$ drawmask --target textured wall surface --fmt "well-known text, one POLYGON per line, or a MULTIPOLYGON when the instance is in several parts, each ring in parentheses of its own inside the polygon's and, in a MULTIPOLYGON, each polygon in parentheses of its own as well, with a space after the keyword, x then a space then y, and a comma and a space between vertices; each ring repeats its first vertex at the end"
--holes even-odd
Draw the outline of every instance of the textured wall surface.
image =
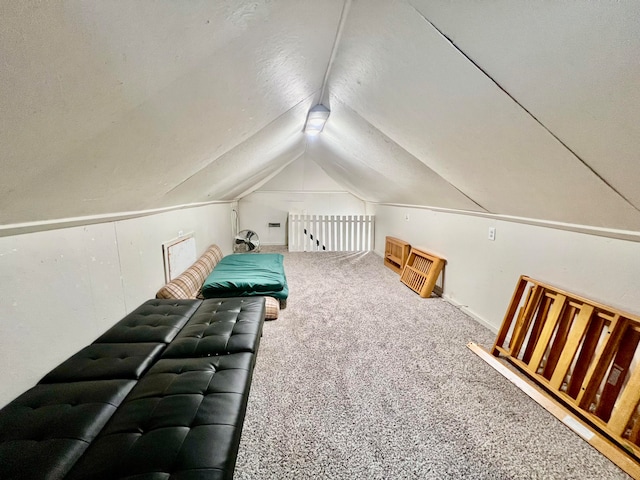
POLYGON ((0 238, 0 361, 4 367, 0 373, 0 406, 32 386, 48 371, 96 338, 126 314, 154 295, 164 283, 162 243, 177 237, 179 232, 194 232, 198 256, 210 243, 218 243, 225 253, 231 252, 231 205, 217 204, 108 223, 46 231, 0 238))
POLYGON ((384 235, 396 236, 407 241, 413 246, 430 251, 447 259, 444 280, 444 295, 496 331, 500 326, 519 276, 526 275, 568 291, 640 316, 640 299, 637 294, 640 289, 640 242, 616 239, 507 221, 421 209, 384 206, 375 208, 376 218, 376 251, 382 255, 384 251, 384 235), (494 242, 487 238, 490 226, 496 229, 494 242))

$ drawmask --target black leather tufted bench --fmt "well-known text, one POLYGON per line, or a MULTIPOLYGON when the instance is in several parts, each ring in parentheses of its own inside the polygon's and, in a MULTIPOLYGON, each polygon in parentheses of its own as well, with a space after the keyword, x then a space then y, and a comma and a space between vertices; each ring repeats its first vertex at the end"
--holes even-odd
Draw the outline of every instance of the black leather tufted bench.
POLYGON ((157 343, 116 343, 112 344, 93 344, 81 350, 46 375, 39 383, 52 383, 107 379, 132 379, 137 380, 153 363, 158 358, 165 347, 165 344, 157 343))
POLYGON ((63 478, 70 468, 77 460, 100 431, 132 388, 136 382, 128 380, 104 380, 96 381, 37 385, 13 401, 0 411, 0 479, 17 479, 50 480, 63 478))
POLYGON ((128 315, 94 342, 48 373, 39 384, 0 410, 0 479, 120 478, 153 479, 232 479, 248 396, 265 314, 264 297, 199 300, 150 300, 128 315))
POLYGON ((163 358, 176 358, 210 356, 241 352, 257 352, 262 330, 263 322, 257 320, 264 317, 264 302, 256 301, 254 297, 226 299, 206 299, 187 324, 171 343, 162 355, 163 358))
POLYGON ((94 343, 121 343, 144 342, 158 342, 167 343, 171 342, 203 302, 199 300, 181 300, 173 299, 169 300, 153 299, 146 302, 125 317, 96 340, 94 343))
POLYGON ((134 478, 232 479, 248 395, 254 356, 248 352, 215 357, 160 360, 135 387, 104 430, 73 469, 68 478, 74 480, 101 480, 139 476, 134 478))

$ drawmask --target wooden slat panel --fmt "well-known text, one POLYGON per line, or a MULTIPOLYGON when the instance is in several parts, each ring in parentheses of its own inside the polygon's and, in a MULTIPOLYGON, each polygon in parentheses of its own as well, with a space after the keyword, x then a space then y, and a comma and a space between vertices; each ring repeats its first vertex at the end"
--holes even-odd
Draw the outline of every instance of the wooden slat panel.
POLYGON ((585 338, 577 358, 566 393, 572 398, 576 399, 580 393, 589 368, 594 358, 594 354, 598 345, 598 341, 605 326, 604 320, 598 315, 593 315, 591 321, 585 334, 585 338))
POLYGON ((527 341, 526 347, 522 358, 523 362, 528 363, 530 360, 540 335, 548 314, 552 301, 550 297, 543 295, 542 302, 536 313, 530 335, 527 341))
POLYGON ((510 329, 512 321, 515 315, 528 282, 527 278, 523 276, 520 276, 507 310, 504 317, 495 342, 491 350, 491 355, 498 356, 500 352, 499 348, 504 348, 506 337, 510 329))
POLYGON ((529 370, 535 374, 541 362, 545 352, 546 351, 563 309, 565 305, 566 296, 558 294, 551 308, 548 319, 544 326, 537 345, 530 361, 527 365, 529 370))
POLYGON ((544 291, 544 289, 533 284, 527 303, 525 304, 523 313, 516 324, 512 338, 510 348, 513 356, 517 357, 530 326, 531 320, 534 314, 539 307, 544 291))
POLYGON ((369 215, 330 216, 326 215, 307 215, 289 214, 288 242, 290 251, 367 251, 373 248, 373 242, 375 216, 369 215))
POLYGON ((492 351, 493 355, 503 354, 512 363, 545 388, 558 399, 572 406, 580 415, 615 441, 619 447, 640 458, 640 418, 636 418, 640 400, 640 365, 635 366, 633 362, 640 340, 640 318, 563 291, 524 276, 518 282, 492 351), (533 285, 545 291, 541 305, 537 309, 531 326, 528 316, 532 298, 531 290, 518 318, 514 320, 527 285, 533 285), (518 358, 516 348, 506 348, 504 344, 507 334, 513 330, 511 346, 517 347, 522 340, 526 362, 518 358), (561 391, 564 380, 570 378, 566 392, 561 391), (553 299, 551 306, 546 298, 553 299), (538 372, 543 361, 543 368, 538 372))
POLYGON ((624 379, 625 379, 640 340, 640 333, 631 328, 628 328, 614 359, 607 380, 601 393, 599 402, 595 412, 596 416, 607 422, 609 419, 615 403, 622 388, 624 379))
POLYGON ((592 306, 588 305, 584 305, 580 311, 571 329, 560 358, 554 371, 550 381, 551 387, 556 390, 560 389, 564 379, 581 343, 590 321, 594 310, 592 306))
POLYGON ((401 281, 424 298, 429 297, 432 292, 438 277, 444 266, 445 260, 422 250, 412 248, 409 255, 407 262, 401 274, 401 281))
POLYGON ((621 394, 612 412, 610 421, 608 423, 608 428, 616 435, 622 436, 627 425, 634 411, 638 404, 640 388, 640 368, 635 368, 631 375, 627 384, 621 394))
POLYGON ((576 314, 576 308, 571 306, 570 302, 566 302, 565 306, 559 320, 557 329, 548 354, 542 374, 544 378, 549 379, 551 378, 562 353, 574 318, 576 314))
POLYGON ((578 406, 586 411, 594 398, 601 383, 603 378, 607 371, 619 344, 621 338, 627 326, 626 321, 617 315, 610 323, 608 327, 608 333, 596 353, 591 364, 581 387, 581 391, 576 399, 578 406))

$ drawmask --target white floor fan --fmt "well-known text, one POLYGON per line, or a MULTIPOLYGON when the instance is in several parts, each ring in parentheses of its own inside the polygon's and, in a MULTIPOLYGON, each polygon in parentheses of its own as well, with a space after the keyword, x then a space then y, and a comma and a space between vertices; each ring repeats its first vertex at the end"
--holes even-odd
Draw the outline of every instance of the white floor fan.
POLYGON ((237 211, 233 209, 232 214, 232 220, 234 232, 238 232, 234 236, 233 249, 234 253, 255 253, 260 251, 260 242, 258 234, 254 231, 250 230, 246 230, 238 231, 239 227, 239 221, 237 211))

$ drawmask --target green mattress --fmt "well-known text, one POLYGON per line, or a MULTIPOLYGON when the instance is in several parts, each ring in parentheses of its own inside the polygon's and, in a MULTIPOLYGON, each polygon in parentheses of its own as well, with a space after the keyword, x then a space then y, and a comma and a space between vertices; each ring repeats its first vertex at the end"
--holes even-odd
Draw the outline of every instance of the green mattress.
POLYGON ((269 296, 279 299, 288 299, 288 287, 284 271, 283 254, 271 253, 260 254, 254 253, 246 254, 236 254, 225 256, 215 267, 203 284, 202 291, 204 298, 248 296, 269 296))

